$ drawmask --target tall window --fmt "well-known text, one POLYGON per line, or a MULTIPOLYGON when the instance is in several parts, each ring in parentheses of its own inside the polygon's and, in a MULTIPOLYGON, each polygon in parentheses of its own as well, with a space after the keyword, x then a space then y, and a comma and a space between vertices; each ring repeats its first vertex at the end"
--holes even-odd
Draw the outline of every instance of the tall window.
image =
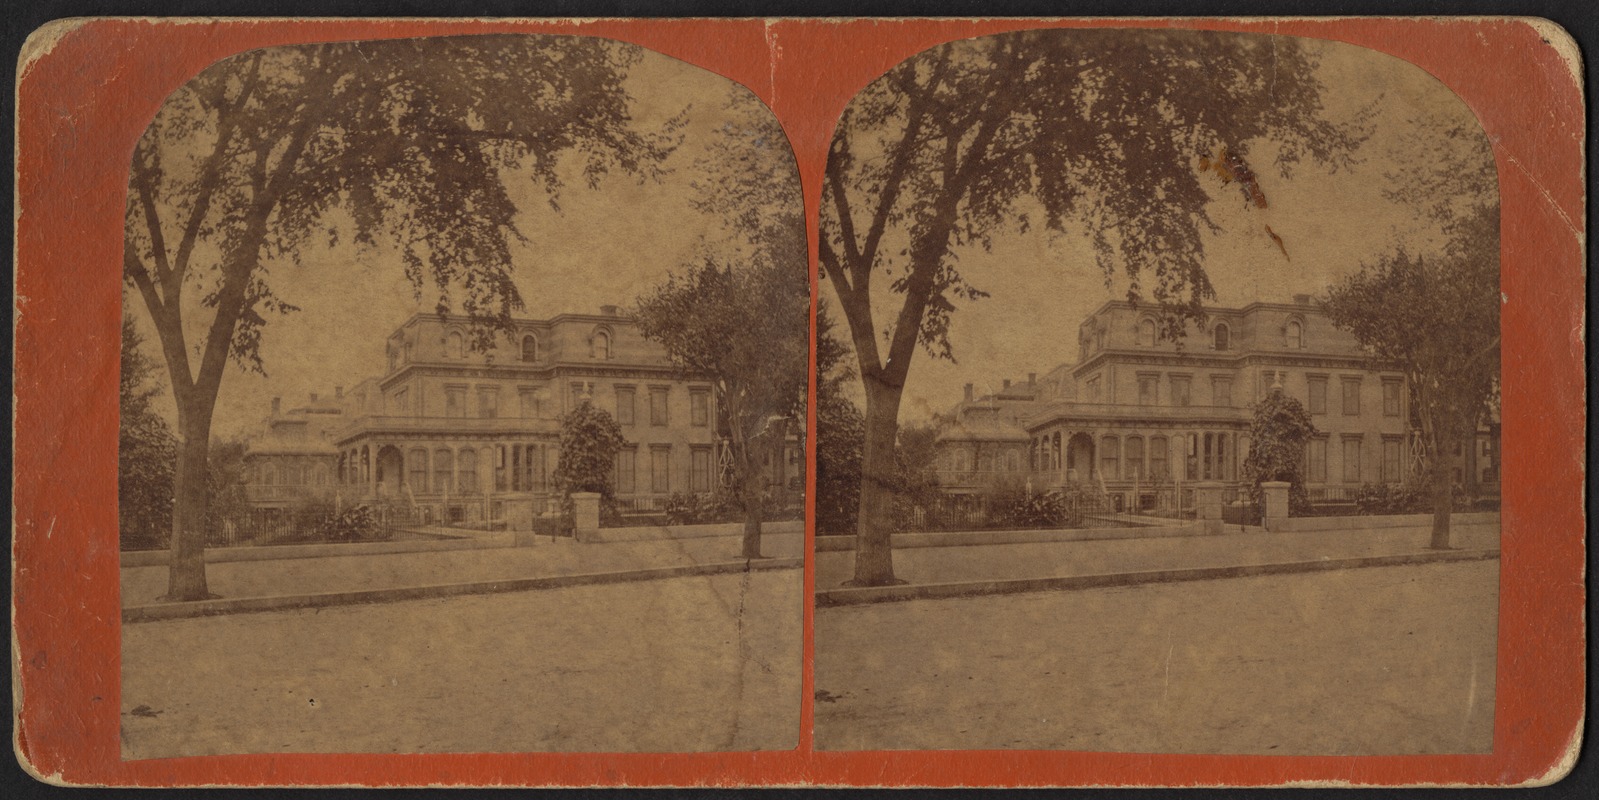
POLYGON ((1360 412, 1360 380, 1346 378, 1341 381, 1342 391, 1342 414, 1348 416, 1358 416, 1360 412))
POLYGON ((707 391, 691 391, 690 395, 691 405, 691 424, 698 427, 709 426, 709 409, 708 405, 709 395, 707 391))
POLYGON ((1383 397, 1383 412, 1385 416, 1399 416, 1401 412, 1401 382, 1396 380, 1385 380, 1382 385, 1383 397))
POLYGON ((655 426, 665 426, 669 424, 668 391, 667 387, 651 387, 650 392, 650 425, 655 426))
POLYGON ((1120 475, 1119 465, 1120 461, 1120 440, 1114 436, 1106 436, 1100 442, 1100 466, 1102 475, 1105 480, 1118 480, 1120 475))
POLYGON ((1151 347, 1155 345, 1156 341, 1156 323, 1151 319, 1145 318, 1139 322, 1138 329, 1138 343, 1140 346, 1151 347))
POLYGON ((611 339, 609 333, 602 330, 596 332, 591 339, 591 357, 595 359, 605 360, 611 358, 611 339))
POLYGON ((1353 437, 1347 437, 1342 440, 1342 478, 1344 483, 1357 484, 1361 482, 1361 439, 1353 437))
POLYGON ((546 447, 541 444, 531 444, 524 447, 523 461, 524 485, 530 491, 543 492, 546 488, 546 447))
POLYGON ((451 450, 441 448, 436 451, 434 457, 434 476, 433 487, 435 492, 447 494, 453 492, 453 483, 454 461, 451 450))
POLYGON ((520 404, 521 416, 526 419, 535 419, 542 416, 542 403, 538 389, 524 388, 518 391, 520 404))
POLYGON ((1383 482, 1392 484, 1402 482, 1403 478, 1402 469, 1402 440, 1390 438, 1385 438, 1382 443, 1382 478, 1383 482))
POLYGON ((404 389, 399 389, 394 395, 394 404, 396 411, 403 412, 407 411, 409 407, 409 403, 408 390, 404 389))
POLYGON ((658 494, 665 494, 671 492, 670 467, 670 459, 671 451, 669 447, 651 447, 651 484, 652 492, 658 494))
POLYGON ((1126 475, 1128 479, 1141 481, 1145 479, 1144 462, 1144 440, 1138 436, 1129 436, 1125 441, 1126 469, 1126 475))
POLYGON ((1149 445, 1149 476, 1155 480, 1165 480, 1169 478, 1168 465, 1168 440, 1160 435, 1150 438, 1149 445))
POLYGON ((709 492, 711 485, 710 481, 711 469, 711 450, 707 447, 696 447, 691 452, 691 491, 698 493, 709 492))
POLYGON ((276 465, 271 462, 267 462, 262 466, 261 473, 261 484, 270 486, 278 484, 278 471, 276 465))
POLYGON ((1137 376, 1138 382, 1138 401, 1140 405, 1155 405, 1158 400, 1158 376, 1151 374, 1141 374, 1137 376))
POLYGON ((616 418, 619 425, 630 426, 635 425, 635 389, 631 387, 617 387, 615 391, 616 407, 616 418))
POLYGON ((538 343, 536 337, 531 334, 523 336, 521 343, 520 354, 521 361, 530 363, 537 361, 538 353, 538 343))
POLYGON ((479 484, 477 470, 477 453, 475 449, 469 448, 460 451, 458 455, 458 469, 460 490, 461 494, 476 494, 479 490, 479 484))
POLYGON ((626 447, 618 452, 616 461, 617 479, 617 493, 627 495, 637 492, 636 479, 636 469, 637 453, 636 448, 626 447))
POLYGON ((1327 479, 1327 440, 1323 438, 1313 438, 1307 441, 1306 451, 1307 465, 1307 480, 1312 483, 1325 483, 1327 479))
POLYGON ((1310 376, 1308 380, 1308 396, 1309 414, 1327 414, 1327 378, 1318 376, 1310 376))
POLYGON ((465 387, 447 387, 445 392, 446 396, 446 416, 454 418, 465 418, 465 387))
POLYGON ((464 338, 460 332, 453 331, 448 334, 446 348, 446 353, 448 357, 458 359, 465 358, 465 342, 464 338))
POLYGON ((1190 387, 1190 376, 1172 376, 1170 380, 1172 405, 1178 407, 1186 407, 1191 404, 1190 387))
POLYGON ((1232 379, 1228 377, 1212 377, 1212 391, 1213 405, 1223 407, 1229 407, 1233 406, 1232 393, 1232 379))
POLYGON ((1006 450, 1006 468, 1008 471, 1015 472, 1020 470, 1020 452, 1014 449, 1006 450))
POLYGON ((1298 320, 1290 320, 1285 327, 1285 346, 1291 350, 1303 349, 1303 326, 1298 320))
POLYGON ((479 388, 478 393, 479 418, 493 419, 498 417, 498 390, 490 388, 479 388))
POLYGON ((427 451, 420 448, 410 450, 408 467, 409 475, 408 481, 411 491, 418 493, 427 493, 428 476, 427 451))
POLYGON ((1213 333, 1213 346, 1216 351, 1225 351, 1229 349, 1230 343, 1230 329, 1226 324, 1222 323, 1216 326, 1213 333))
POLYGON ((1198 435, 1190 433, 1182 437, 1184 451, 1183 456, 1185 464, 1184 469, 1185 479, 1191 481, 1199 479, 1199 444, 1198 435))
POLYGON ((1101 385, 1099 376, 1095 376, 1087 380, 1086 385, 1088 401, 1097 403, 1101 401, 1101 385))

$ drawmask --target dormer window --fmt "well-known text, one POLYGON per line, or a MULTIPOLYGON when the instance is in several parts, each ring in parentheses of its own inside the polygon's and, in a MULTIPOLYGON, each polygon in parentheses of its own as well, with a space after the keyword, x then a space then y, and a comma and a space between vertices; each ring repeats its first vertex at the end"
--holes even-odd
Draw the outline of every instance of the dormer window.
POLYGON ((538 356, 538 343, 536 337, 531 334, 523 336, 521 343, 520 356, 521 361, 531 363, 536 361, 538 356))
POLYGON ((1285 327, 1285 344, 1288 349, 1295 350, 1303 348, 1303 325, 1297 320, 1290 320, 1285 327))
POLYGON ((446 355, 451 358, 460 359, 465 358, 465 347, 464 338, 460 332, 453 331, 448 334, 446 341, 446 355))
POLYGON ((1156 325, 1153 319, 1146 318, 1141 320, 1138 326, 1138 345, 1146 347, 1153 347, 1156 342, 1156 325))
POLYGON ((1213 349, 1217 351, 1227 351, 1230 346, 1230 328, 1224 323, 1220 323, 1215 326, 1213 333, 1213 349))
POLYGON ((591 340, 591 357, 595 359, 604 360, 610 359, 611 355, 611 341, 609 333, 603 330, 600 330, 595 332, 591 340))

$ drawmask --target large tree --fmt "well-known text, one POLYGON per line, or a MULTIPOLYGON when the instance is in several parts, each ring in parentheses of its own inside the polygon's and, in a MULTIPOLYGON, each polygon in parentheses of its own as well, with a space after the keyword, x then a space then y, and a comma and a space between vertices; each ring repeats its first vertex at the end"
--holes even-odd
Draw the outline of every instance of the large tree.
POLYGON ((521 305, 511 272, 509 241, 519 237, 514 222, 518 209, 503 181, 514 174, 554 195, 563 183, 557 159, 571 153, 591 183, 612 168, 646 174, 671 149, 671 130, 651 136, 631 129, 623 76, 636 51, 611 43, 579 37, 486 36, 324 44, 255 50, 217 63, 177 91, 160 110, 133 153, 127 204, 124 275, 143 300, 156 326, 177 408, 178 450, 169 599, 190 600, 208 597, 204 565, 207 457, 214 404, 227 364, 262 371, 259 347, 267 313, 292 309, 275 295, 269 269, 295 264, 308 241, 341 236, 331 219, 348 218, 356 242, 370 246, 383 238, 399 250, 404 276, 419 290, 437 291, 438 308, 472 316, 475 346, 486 347, 521 305))
POLYGON ((1483 208, 1475 224, 1463 226, 1461 238, 1451 254, 1427 259, 1402 250, 1388 254, 1332 287, 1322 304, 1336 325, 1350 331, 1380 360, 1405 372, 1413 419, 1421 436, 1423 477, 1432 495, 1433 520, 1430 547, 1446 550, 1450 545, 1450 515, 1454 501, 1451 455, 1460 447, 1469 447, 1479 426, 1485 422, 1495 399, 1500 367, 1498 228, 1498 210, 1483 208))
POLYGON ((794 419, 804 408, 809 350, 809 288, 804 271, 793 264, 736 268, 708 260, 698 266, 680 272, 638 299, 635 314, 641 332, 662 344, 675 364, 688 374, 709 378, 715 386, 721 419, 731 447, 733 474, 745 517, 742 551, 745 558, 761 558, 761 525, 766 503, 766 474, 762 465, 779 457, 794 419))
POLYGON ((1433 516, 1431 546, 1441 550, 1450 547, 1450 515, 1453 504, 1452 455, 1458 447, 1469 446, 1497 400, 1500 371, 1500 215, 1496 166, 1487 137, 1467 110, 1462 107, 1418 113, 1391 157, 1397 166, 1385 173, 1385 195, 1414 209, 1421 231, 1432 236, 1400 244, 1332 287, 1321 301, 1334 324, 1353 333, 1375 358, 1405 371, 1412 417, 1422 441, 1422 475, 1431 493, 1433 516))
POLYGON ((1124 274, 1132 298, 1151 297, 1160 307, 1167 335, 1179 339, 1186 325, 1203 317, 1201 301, 1214 296, 1203 266, 1202 232, 1214 226, 1205 209, 1212 196, 1199 158, 1216 157, 1257 206, 1266 201, 1247 163, 1252 145, 1268 137, 1282 171, 1306 156, 1327 164, 1343 161, 1360 136, 1323 118, 1313 53, 1300 40, 1284 37, 1189 31, 1123 30, 1049 30, 997 35, 939 46, 903 63, 865 89, 850 105, 832 141, 825 175, 820 260, 847 320, 867 399, 855 585, 895 583, 890 545, 892 506, 885 477, 891 473, 901 397, 918 344, 935 357, 952 358, 949 324, 957 302, 984 296, 963 278, 957 257, 963 247, 985 246, 1005 228, 1024 231, 1037 226, 1083 234, 1093 245, 1099 271, 1124 274), (896 302, 898 307, 883 321, 876 315, 896 302))
POLYGON ((709 218, 724 220, 725 238, 705 238, 699 260, 683 267, 637 299, 633 313, 643 335, 661 344, 678 369, 713 381, 722 422, 733 457, 733 478, 745 516, 742 552, 745 558, 761 558, 761 529, 767 499, 764 463, 776 462, 805 407, 808 383, 810 294, 802 199, 796 165, 778 120, 751 94, 741 88, 733 89, 724 108, 726 116, 705 156, 696 162, 695 207, 709 218))

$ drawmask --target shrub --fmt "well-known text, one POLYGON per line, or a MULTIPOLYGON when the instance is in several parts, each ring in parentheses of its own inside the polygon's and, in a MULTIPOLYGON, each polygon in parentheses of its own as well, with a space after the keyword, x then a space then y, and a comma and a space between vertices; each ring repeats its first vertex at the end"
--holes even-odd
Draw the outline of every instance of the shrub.
POLYGON ((668 499, 665 510, 666 521, 668 525, 706 524, 739 521, 743 515, 743 505, 732 495, 703 493, 675 493, 668 499))

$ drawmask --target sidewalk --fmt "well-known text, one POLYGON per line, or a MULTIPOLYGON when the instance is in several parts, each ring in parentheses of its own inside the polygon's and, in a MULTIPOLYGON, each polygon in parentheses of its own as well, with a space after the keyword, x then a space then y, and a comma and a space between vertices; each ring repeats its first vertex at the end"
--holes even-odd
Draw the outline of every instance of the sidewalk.
MULTIPOLYGON (((1499 524, 1456 525, 1452 529, 1453 550, 1441 554, 1428 550, 1430 528, 1422 527, 1341 530, 1292 533, 1245 532, 1216 535, 903 549, 894 551, 895 576, 913 586, 894 591, 839 588, 853 576, 854 552, 818 552, 816 587, 820 605, 875 599, 900 599, 961 594, 952 585, 971 584, 978 593, 998 593, 994 583, 1010 581, 1036 583, 1035 579, 1062 579, 1091 576, 1110 576, 1279 565, 1349 561, 1351 566, 1383 563, 1413 556, 1433 558, 1491 557, 1499 548, 1499 524), (935 592, 917 591, 914 586, 946 586, 935 592)), ((1059 587, 1041 583, 1040 588, 1068 588, 1064 582, 1059 587)))
MULTIPOLYGON (((292 598, 341 593, 353 593, 641 571, 680 569, 743 561, 738 536, 613 543, 578 543, 569 538, 541 539, 532 546, 223 562, 207 565, 209 591, 227 601, 254 598, 292 598)), ((125 609, 163 605, 156 599, 166 591, 168 574, 166 566, 135 566, 121 570, 122 605, 125 609)), ((763 554, 787 565, 803 553, 803 534, 769 534, 763 537, 763 554)))

